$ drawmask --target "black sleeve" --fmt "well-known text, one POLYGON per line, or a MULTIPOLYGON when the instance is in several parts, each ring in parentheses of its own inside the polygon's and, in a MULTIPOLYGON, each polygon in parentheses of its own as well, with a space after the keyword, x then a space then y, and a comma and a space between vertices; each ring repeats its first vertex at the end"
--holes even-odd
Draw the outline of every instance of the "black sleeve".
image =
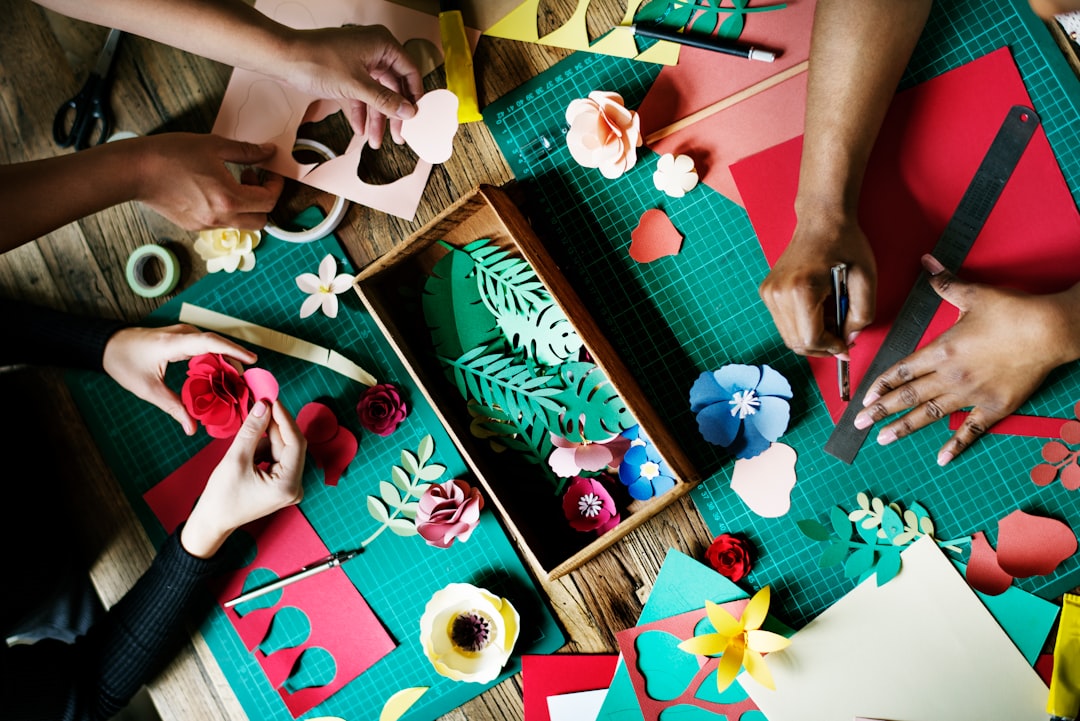
POLYGON ((7 299, 0 299, 0 312, 5 320, 5 342, 0 345, 0 366, 21 363, 78 368, 101 371, 105 347, 111 335, 128 324, 120 321, 78 316, 55 310, 7 299))
POLYGON ((151 566, 132 588, 89 633, 71 645, 56 641, 43 641, 30 645, 0 648, 0 682, 3 686, 0 704, 5 710, 4 717, 28 720, 61 719, 65 721, 103 721, 115 715, 145 683, 154 677, 174 656, 184 637, 184 617, 196 598, 196 591, 217 568, 217 561, 200 559, 190 555, 180 546, 179 529, 169 537, 151 566))

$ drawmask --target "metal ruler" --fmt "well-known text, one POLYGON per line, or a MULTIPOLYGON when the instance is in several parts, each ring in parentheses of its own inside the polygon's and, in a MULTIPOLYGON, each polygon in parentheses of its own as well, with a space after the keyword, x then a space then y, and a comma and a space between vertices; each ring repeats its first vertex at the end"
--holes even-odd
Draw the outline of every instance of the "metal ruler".
MULTIPOLYGON (((1018 105, 1011 108, 932 253, 950 271, 956 272, 968 254, 1040 122, 1038 115, 1030 108, 1018 105)), ((878 376, 914 351, 940 305, 941 299, 931 287, 928 274, 923 270, 899 312, 890 330, 824 447, 825 451, 846 463, 851 464, 872 428, 856 429, 853 420, 862 409, 861 401, 878 376)))

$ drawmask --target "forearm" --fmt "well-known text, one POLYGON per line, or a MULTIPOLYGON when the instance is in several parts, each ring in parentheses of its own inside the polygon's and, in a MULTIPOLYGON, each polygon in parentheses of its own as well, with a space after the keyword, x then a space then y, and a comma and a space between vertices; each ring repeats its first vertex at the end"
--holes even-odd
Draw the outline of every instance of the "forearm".
POLYGON ((7 320, 5 343, 0 346, 0 364, 27 363, 37 365, 62 365, 69 368, 80 368, 101 371, 105 348, 113 334, 126 324, 120 321, 80 316, 12 300, 0 299, 0 312, 7 320))
POLYGON ((866 165, 885 114, 929 12, 931 0, 819 0, 815 14, 810 60, 804 144, 796 209, 802 222, 811 214, 854 221, 866 165))

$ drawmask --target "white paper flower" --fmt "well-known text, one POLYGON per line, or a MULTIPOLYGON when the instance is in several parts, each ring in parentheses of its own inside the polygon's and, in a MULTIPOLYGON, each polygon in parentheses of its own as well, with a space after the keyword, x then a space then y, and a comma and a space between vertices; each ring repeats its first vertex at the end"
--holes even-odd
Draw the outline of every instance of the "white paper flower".
POLYGON ((436 592, 429 601, 420 620, 420 639, 424 652, 439 674, 454 680, 478 683, 486 683, 495 679, 508 661, 519 634, 519 614, 505 598, 500 598, 483 589, 465 583, 453 583, 436 592))
POLYGON ((677 198, 682 197, 696 186, 699 180, 693 159, 686 155, 663 154, 659 159, 653 177, 655 187, 669 196, 677 198))
POLYGON ((255 267, 256 261, 253 250, 260 244, 261 232, 257 230, 241 230, 234 228, 220 228, 200 231, 193 248, 206 263, 208 272, 213 273, 221 271, 230 272, 239 271, 250 271, 255 267))
POLYGON ((328 254, 320 263, 318 275, 307 273, 302 274, 296 278, 296 283, 300 290, 311 295, 303 302, 300 311, 300 318, 310 317, 319 308, 328 318, 336 318, 338 310, 338 300, 336 296, 346 291, 351 287, 353 279, 349 274, 343 274, 335 275, 337 264, 332 255, 328 254))

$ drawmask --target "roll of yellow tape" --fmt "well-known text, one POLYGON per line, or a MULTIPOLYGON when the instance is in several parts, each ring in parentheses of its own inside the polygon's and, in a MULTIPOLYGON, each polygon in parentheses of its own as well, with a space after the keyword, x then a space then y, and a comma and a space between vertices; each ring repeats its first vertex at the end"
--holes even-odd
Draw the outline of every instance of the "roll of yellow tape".
POLYGON ((126 266, 126 278, 129 286, 137 295, 148 298, 156 298, 169 293, 176 287, 180 274, 179 262, 175 255, 168 249, 160 245, 148 244, 136 248, 129 257, 126 266), (160 262, 162 270, 160 279, 151 285, 146 276, 147 265, 155 260, 160 262))

